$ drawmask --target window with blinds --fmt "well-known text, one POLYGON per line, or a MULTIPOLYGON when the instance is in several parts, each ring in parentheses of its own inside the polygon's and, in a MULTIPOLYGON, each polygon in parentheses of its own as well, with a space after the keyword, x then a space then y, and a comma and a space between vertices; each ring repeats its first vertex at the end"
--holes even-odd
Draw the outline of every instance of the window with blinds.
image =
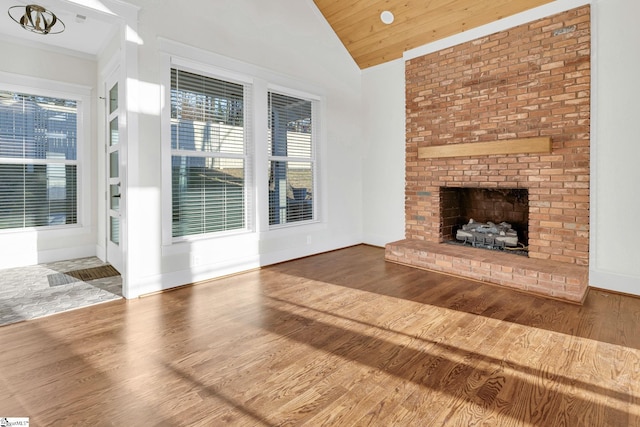
POLYGON ((314 219, 314 174, 315 162, 312 127, 312 113, 313 105, 312 101, 272 92, 268 92, 268 112, 269 122, 268 139, 269 161, 269 225, 274 226, 314 219))
POLYGON ((243 229, 247 228, 247 215, 245 183, 246 179, 246 150, 245 89, 244 85, 221 80, 176 69, 171 69, 171 137, 172 171, 172 234, 174 238, 243 229))
POLYGON ((77 127, 77 101, 4 91, 0 91, 0 229, 18 229, 76 224, 78 220, 77 196, 78 192, 77 127))

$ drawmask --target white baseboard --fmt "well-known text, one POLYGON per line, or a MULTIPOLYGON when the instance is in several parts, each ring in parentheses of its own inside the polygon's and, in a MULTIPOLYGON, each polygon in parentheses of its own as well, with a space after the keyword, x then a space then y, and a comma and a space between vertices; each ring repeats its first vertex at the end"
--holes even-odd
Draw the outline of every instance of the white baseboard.
POLYGON ((189 269, 136 279, 126 278, 127 284, 123 286, 124 298, 136 298, 142 295, 158 292, 185 285, 199 282, 251 270, 260 267, 258 256, 252 256, 241 259, 236 259, 232 261, 216 264, 198 266, 189 269))
POLYGON ((355 245, 362 243, 360 238, 350 237, 334 241, 329 244, 318 243, 304 247, 298 247, 271 253, 238 258, 219 263, 203 265, 184 270, 140 278, 126 278, 127 283, 123 287, 124 298, 136 298, 142 295, 158 292, 185 285, 222 277, 247 271, 273 264, 355 245))
POLYGON ((362 238, 349 236, 347 237, 333 240, 329 243, 319 243, 301 247, 297 247, 289 249, 261 255, 261 266, 265 266, 304 257, 357 245, 362 243, 362 238))
POLYGON ((594 269, 590 269, 589 276, 589 282, 590 286, 622 293, 640 296, 640 277, 628 276, 594 269))
POLYGON ((83 246, 76 246, 68 248, 59 249, 42 251, 38 251, 38 263, 47 263, 66 260, 96 256, 96 247, 93 245, 87 245, 83 246))
POLYGON ((392 242, 404 239, 405 237, 403 232, 401 235, 395 236, 369 235, 364 236, 363 243, 370 245, 384 248, 386 244, 392 242))

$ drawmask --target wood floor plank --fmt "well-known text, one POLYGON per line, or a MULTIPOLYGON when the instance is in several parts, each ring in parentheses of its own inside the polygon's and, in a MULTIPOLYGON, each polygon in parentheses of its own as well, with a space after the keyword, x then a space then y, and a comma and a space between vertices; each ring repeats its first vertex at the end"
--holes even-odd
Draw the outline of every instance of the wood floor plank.
POLYGON ((363 245, 322 254, 131 301, 117 301, 0 328, 0 416, 28 416, 33 425, 197 425, 272 426, 279 425, 337 426, 450 425, 640 426, 640 299, 592 289, 583 307, 385 262, 383 249, 363 245))

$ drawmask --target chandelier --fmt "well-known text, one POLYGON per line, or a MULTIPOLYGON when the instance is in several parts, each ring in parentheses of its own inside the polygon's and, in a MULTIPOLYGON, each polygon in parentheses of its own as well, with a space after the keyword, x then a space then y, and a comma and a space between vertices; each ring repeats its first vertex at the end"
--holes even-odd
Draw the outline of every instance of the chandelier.
POLYGON ((49 34, 57 34, 64 31, 65 25, 54 13, 39 5, 32 4, 24 6, 23 5, 13 6, 8 9, 8 13, 11 18, 25 29, 31 32, 44 35, 49 34))

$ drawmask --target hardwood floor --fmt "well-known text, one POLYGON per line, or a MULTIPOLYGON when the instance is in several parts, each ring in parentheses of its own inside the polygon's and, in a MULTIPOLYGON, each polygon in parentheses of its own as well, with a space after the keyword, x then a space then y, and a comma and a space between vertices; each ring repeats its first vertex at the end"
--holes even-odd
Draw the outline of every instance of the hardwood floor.
POLYGON ((30 417, 31 426, 117 425, 138 426, 298 425, 321 426, 444 426, 640 426, 640 299, 592 290, 582 307, 384 262, 383 248, 357 246, 136 300, 113 302, 0 328, 0 417, 30 417))

